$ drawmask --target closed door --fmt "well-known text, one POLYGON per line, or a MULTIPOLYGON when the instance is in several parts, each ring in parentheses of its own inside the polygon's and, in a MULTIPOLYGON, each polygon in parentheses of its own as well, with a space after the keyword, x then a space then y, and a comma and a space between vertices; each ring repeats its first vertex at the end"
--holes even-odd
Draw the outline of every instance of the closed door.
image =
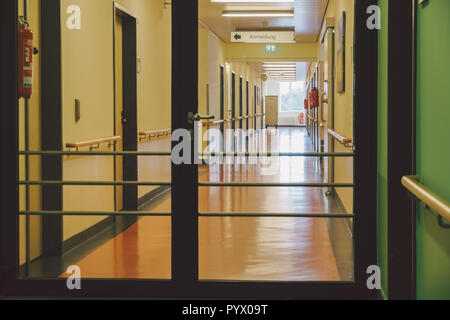
MULTIPOLYGON (((417 8, 417 130, 417 157, 416 168, 422 184, 450 203, 450 172, 449 168, 450 158, 450 144, 448 137, 450 114, 449 102, 450 98, 450 90, 448 90, 448 76, 450 72, 450 19, 450 0, 432 0, 424 3, 417 8)), ((450 299, 450 230, 439 226, 436 213, 418 204, 417 211, 417 250, 416 255, 417 261, 417 298, 422 299, 450 299)), ((450 225, 450 222, 442 222, 450 225)))

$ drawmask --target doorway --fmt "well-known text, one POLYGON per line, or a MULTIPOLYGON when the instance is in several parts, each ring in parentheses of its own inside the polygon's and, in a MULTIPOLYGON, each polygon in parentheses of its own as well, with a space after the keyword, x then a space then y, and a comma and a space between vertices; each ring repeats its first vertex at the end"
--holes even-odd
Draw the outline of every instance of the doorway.
MULTIPOLYGON (((124 8, 116 4, 115 9, 114 40, 114 74, 115 100, 114 125, 115 135, 123 138, 116 144, 115 151, 119 152, 128 151, 137 152, 138 133, 137 124, 137 47, 136 18, 124 8)), ((138 173, 137 156, 131 155, 115 157, 115 179, 118 181, 138 181, 138 173)), ((136 211, 138 207, 138 186, 115 186, 116 211, 124 210, 127 211, 136 211)))

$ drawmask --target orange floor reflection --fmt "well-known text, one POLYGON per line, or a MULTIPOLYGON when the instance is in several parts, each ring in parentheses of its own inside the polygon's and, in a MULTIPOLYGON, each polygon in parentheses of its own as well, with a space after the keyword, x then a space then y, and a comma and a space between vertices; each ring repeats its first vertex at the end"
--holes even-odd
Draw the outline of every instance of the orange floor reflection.
MULTIPOLYGON (((308 281, 341 281, 329 237, 326 219, 310 218, 257 218, 204 217, 199 219, 199 268, 200 280, 241 280, 308 281)), ((171 219, 167 217, 146 217, 140 219, 137 223, 84 258, 77 264, 81 269, 83 278, 171 279, 171 219)), ((313 213, 326 212, 329 208, 322 191, 316 188, 235 188, 203 187, 199 189, 199 204, 200 212, 301 213, 313 213)), ((277 159, 278 165, 269 169, 259 164, 247 164, 201 167, 200 181, 275 182, 320 182, 317 159, 293 158, 289 159, 277 159)), ((276 134, 280 144, 279 151, 308 151, 308 138, 304 129, 284 129, 276 134)), ((170 192, 150 209, 156 211, 170 211, 170 192)))

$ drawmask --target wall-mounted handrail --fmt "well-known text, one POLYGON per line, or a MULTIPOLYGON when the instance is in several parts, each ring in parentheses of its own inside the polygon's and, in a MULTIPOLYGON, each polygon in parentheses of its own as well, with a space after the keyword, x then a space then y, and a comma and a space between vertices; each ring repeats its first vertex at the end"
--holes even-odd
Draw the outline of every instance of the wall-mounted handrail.
POLYGON ((328 129, 328 133, 333 137, 339 142, 342 144, 347 147, 352 147, 353 145, 353 139, 351 138, 344 137, 334 131, 330 129, 328 129))
MULTIPOLYGON (((402 185, 428 207, 432 209, 440 215, 438 216, 446 219, 446 220, 450 221, 450 204, 442 198, 427 188, 419 182, 419 176, 404 176, 401 181, 402 185)), ((439 224, 443 227, 447 228, 449 227, 443 224, 440 217, 439 224)))
POLYGON ((207 121, 202 123, 202 126, 205 127, 212 127, 221 125, 225 123, 227 121, 223 120, 219 120, 215 121, 207 121))
POLYGON ((212 122, 212 125, 215 126, 221 125, 225 123, 225 121, 223 120, 219 120, 212 122))
POLYGON ((139 134, 139 140, 142 141, 148 139, 156 138, 167 137, 171 134, 171 130, 170 128, 168 129, 159 130, 151 131, 140 131, 139 134))
POLYGON ((116 142, 121 141, 122 137, 120 136, 112 136, 114 137, 109 137, 91 140, 80 142, 72 142, 66 143, 66 148, 70 149, 74 148, 78 150, 79 148, 84 147, 89 147, 91 151, 99 148, 101 144, 105 144, 107 143, 109 147, 115 144, 116 142))

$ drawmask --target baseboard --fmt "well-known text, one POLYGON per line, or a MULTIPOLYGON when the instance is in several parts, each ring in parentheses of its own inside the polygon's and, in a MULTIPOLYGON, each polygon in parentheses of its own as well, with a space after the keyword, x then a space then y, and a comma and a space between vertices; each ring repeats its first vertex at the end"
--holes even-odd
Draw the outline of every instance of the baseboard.
POLYGON ((62 249, 63 254, 65 254, 74 248, 78 246, 91 238, 97 234, 102 232, 113 225, 115 221, 113 215, 101 221, 87 229, 83 231, 64 241, 63 240, 62 249))
MULTIPOLYGON (((329 235, 339 274, 342 280, 347 281, 354 281, 354 260, 352 226, 351 219, 345 218, 340 218, 338 219, 327 219, 327 223, 329 235)), ((345 207, 336 191, 334 191, 332 195, 336 207, 332 212, 341 213, 346 213, 345 207)))
MULTIPOLYGON (((110 216, 89 228, 68 239, 64 241, 62 246, 63 250, 62 249, 63 254, 64 254, 88 240, 95 236, 97 234, 102 232, 115 224, 116 233, 120 233, 124 231, 137 221, 136 217, 125 217, 118 219, 119 217, 110 216)), ((169 190, 170 190, 170 186, 162 186, 148 193, 142 197, 138 199, 138 211, 143 207, 163 194, 169 190)))
POLYGON ((138 210, 142 210, 142 208, 146 206, 157 198, 170 191, 172 187, 168 186, 161 186, 145 195, 138 200, 138 210))

